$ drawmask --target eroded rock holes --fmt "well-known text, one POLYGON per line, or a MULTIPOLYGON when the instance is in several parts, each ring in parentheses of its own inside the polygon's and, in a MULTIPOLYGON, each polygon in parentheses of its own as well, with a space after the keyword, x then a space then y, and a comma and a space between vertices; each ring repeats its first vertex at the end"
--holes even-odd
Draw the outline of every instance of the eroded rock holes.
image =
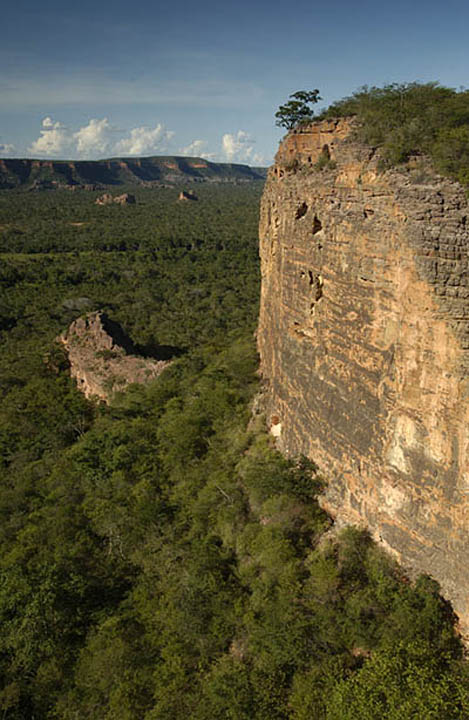
POLYGON ((299 205, 296 211, 295 218, 297 220, 301 218, 306 214, 308 210, 308 205, 304 202, 300 205, 299 205))
POLYGON ((313 225, 312 234, 314 235, 321 231, 322 229, 322 224, 316 214, 315 213, 313 220, 313 225))

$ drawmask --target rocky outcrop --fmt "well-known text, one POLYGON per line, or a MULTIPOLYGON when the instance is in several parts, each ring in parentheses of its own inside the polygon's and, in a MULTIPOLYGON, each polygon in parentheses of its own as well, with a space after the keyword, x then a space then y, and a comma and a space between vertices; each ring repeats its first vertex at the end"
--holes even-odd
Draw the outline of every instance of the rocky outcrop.
POLYGON ((113 198, 113 202, 116 204, 125 205, 132 204, 130 205, 136 204, 136 200, 134 195, 129 193, 124 193, 121 195, 117 196, 113 198))
POLYGON ((305 454, 317 461, 329 484, 321 502, 341 523, 352 522, 367 526, 374 537, 388 548, 410 572, 431 574, 440 584, 444 595, 451 600, 466 633, 469 627, 469 369, 469 208, 465 193, 457 183, 439 177, 419 158, 405 168, 379 173, 377 152, 350 139, 351 121, 340 120, 314 124, 302 132, 289 134, 282 144, 269 175, 262 202, 260 228, 262 287, 258 340, 268 416, 272 432, 280 449, 289 455, 305 454))
POLYGON ((134 194, 125 193, 121 195, 117 196, 113 196, 109 193, 105 193, 96 199, 95 204, 103 206, 106 205, 116 204, 123 205, 132 204, 136 204, 136 200, 134 194))
POLYGON ((124 333, 119 325, 111 320, 102 312, 93 312, 79 318, 71 324, 68 330, 58 338, 64 345, 68 355, 71 375, 76 379, 78 388, 87 398, 100 400, 109 403, 116 391, 123 391, 130 383, 146 383, 159 376, 169 363, 165 361, 161 361, 139 357, 133 354, 134 348, 130 340, 124 333))
POLYGON ((181 191, 178 197, 178 201, 197 201, 198 199, 197 195, 194 193, 190 191, 181 191))

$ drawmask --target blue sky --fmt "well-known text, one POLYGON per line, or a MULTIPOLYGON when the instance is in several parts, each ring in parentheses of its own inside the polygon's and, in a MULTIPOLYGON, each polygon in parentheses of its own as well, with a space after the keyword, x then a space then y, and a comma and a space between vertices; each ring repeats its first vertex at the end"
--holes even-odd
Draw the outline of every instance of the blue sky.
POLYGON ((117 155, 188 154, 224 161, 270 164, 283 132, 274 124, 274 112, 295 90, 320 88, 324 106, 365 84, 435 80, 454 88, 469 85, 469 4, 460 0, 380 3, 376 0, 275 2, 277 0, 229 3, 209 0, 136 2, 79 0, 73 4, 50 0, 19 0, 5 4, 1 12, 3 33, 0 45, 0 157, 96 158, 117 155))

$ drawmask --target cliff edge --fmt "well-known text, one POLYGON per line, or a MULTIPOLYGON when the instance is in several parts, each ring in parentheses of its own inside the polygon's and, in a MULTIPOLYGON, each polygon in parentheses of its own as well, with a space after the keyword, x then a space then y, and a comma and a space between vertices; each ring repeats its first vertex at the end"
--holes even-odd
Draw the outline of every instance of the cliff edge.
POLYGON ((280 449, 289 455, 306 454, 319 465, 328 483, 322 502, 339 523, 356 523, 367 526, 375 539, 385 545, 410 572, 432 575, 460 617, 463 632, 469 632, 469 388, 469 213, 467 197, 459 184, 437 175, 420 158, 403 168, 379 172, 376 150, 352 141, 353 120, 342 119, 319 122, 285 137, 268 176, 261 207, 260 238, 262 285, 258 339, 268 418, 280 449))

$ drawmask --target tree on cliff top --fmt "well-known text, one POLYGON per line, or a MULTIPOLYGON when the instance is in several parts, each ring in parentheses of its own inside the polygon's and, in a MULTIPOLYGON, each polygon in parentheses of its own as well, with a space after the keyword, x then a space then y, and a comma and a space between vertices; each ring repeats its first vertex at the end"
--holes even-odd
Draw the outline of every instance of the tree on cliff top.
POLYGON ((288 96, 293 99, 280 106, 278 110, 275 114, 276 119, 276 125, 291 130, 301 125, 306 124, 312 120, 314 112, 310 105, 316 103, 322 99, 319 95, 319 89, 311 91, 298 91, 288 96))

